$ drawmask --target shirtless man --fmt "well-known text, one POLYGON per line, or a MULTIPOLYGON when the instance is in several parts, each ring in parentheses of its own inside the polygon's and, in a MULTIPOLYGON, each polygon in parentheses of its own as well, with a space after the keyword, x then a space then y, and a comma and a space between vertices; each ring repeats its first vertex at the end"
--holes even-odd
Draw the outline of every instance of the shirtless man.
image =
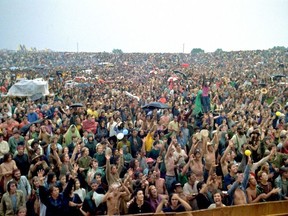
POLYGON ((230 139, 229 144, 223 154, 223 155, 220 160, 221 167, 222 171, 224 177, 225 176, 229 173, 228 168, 229 163, 233 162, 232 156, 231 158, 232 153, 231 153, 234 146, 234 144, 230 139))
POLYGON ((273 194, 275 194, 279 193, 280 189, 281 188, 275 188, 271 190, 268 194, 262 193, 258 195, 257 194, 257 190, 256 185, 257 187, 257 182, 254 176, 252 175, 250 175, 249 181, 249 185, 247 189, 246 190, 248 198, 248 203, 255 203, 260 202, 263 198, 264 200, 268 198, 273 194))
POLYGON ((206 181, 208 177, 210 169, 211 169, 212 165, 216 164, 216 160, 215 153, 217 151, 219 143, 218 134, 218 128, 217 131, 214 136, 213 140, 210 142, 208 142, 207 138, 204 137, 203 139, 204 147, 204 153, 205 165, 204 180, 206 181), (214 145, 212 144, 215 143, 214 145))
POLYGON ((128 189, 123 183, 119 181, 119 183, 115 183, 110 186, 110 191, 108 195, 106 200, 107 206, 107 215, 120 215, 121 212, 119 211, 120 209, 120 204, 121 198, 125 196, 130 195, 130 193, 128 189))
POLYGON ((246 190, 249 178, 250 166, 252 165, 251 161, 251 157, 249 155, 248 159, 248 163, 246 166, 244 173, 237 173, 236 180, 228 191, 228 195, 229 195, 232 201, 232 205, 236 205, 247 204, 248 202, 248 200, 246 198, 246 190))

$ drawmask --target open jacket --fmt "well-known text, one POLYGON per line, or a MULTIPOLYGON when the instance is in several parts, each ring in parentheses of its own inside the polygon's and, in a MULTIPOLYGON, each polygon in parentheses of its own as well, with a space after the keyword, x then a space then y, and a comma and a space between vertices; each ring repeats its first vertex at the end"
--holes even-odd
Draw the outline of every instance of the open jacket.
MULTIPOLYGON (((13 216, 17 213, 15 212, 14 212, 11 198, 9 192, 5 192, 3 196, 1 201, 0 208, 0 216, 13 216)), ((24 195, 22 191, 18 190, 16 190, 16 195, 17 203, 16 205, 17 207, 16 212, 21 206, 26 207, 26 203, 24 195)))

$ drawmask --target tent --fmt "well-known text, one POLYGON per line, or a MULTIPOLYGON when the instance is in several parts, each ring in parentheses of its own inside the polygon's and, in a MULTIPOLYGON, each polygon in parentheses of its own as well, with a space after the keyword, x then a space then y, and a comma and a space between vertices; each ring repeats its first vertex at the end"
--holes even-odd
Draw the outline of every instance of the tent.
POLYGON ((21 80, 13 85, 8 91, 7 96, 27 96, 29 97, 36 94, 48 95, 49 93, 48 82, 43 80, 44 79, 38 78, 40 79, 28 80, 21 80))

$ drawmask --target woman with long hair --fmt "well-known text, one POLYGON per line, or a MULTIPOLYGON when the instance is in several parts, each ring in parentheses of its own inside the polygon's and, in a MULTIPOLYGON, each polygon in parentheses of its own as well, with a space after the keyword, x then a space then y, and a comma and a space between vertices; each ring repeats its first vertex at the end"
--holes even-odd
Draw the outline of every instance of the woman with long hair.
POLYGON ((6 153, 3 158, 3 162, 0 166, 1 175, 3 183, 3 191, 7 192, 6 191, 6 186, 8 182, 12 179, 12 176, 13 170, 18 169, 15 162, 12 157, 12 154, 10 153, 6 153))

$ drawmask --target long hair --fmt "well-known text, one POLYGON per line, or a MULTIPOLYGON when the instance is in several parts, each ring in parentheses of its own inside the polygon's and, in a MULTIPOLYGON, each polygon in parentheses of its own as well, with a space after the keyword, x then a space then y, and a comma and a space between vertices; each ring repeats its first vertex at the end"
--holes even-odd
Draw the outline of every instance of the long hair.
POLYGON ((7 187, 7 191, 10 192, 11 188, 10 188, 12 184, 16 184, 14 185, 17 186, 17 182, 14 180, 12 180, 8 182, 7 187))

